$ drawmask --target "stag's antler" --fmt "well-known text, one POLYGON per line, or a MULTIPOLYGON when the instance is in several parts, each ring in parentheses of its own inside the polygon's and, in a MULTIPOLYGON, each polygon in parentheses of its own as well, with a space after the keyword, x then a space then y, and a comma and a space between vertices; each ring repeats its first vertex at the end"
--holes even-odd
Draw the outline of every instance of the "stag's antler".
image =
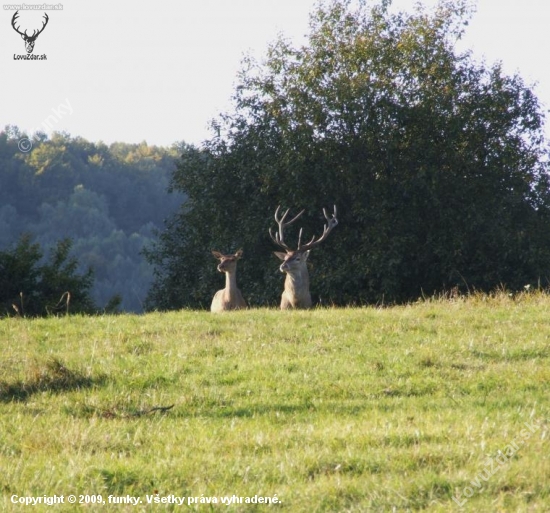
MULTIPOLYGON (((278 215, 280 208, 280 204, 276 210, 274 216, 279 228, 277 234, 273 235, 271 228, 269 228, 269 233, 273 241, 278 245, 287 250, 292 251, 289 247, 284 241, 284 228, 288 226, 298 219, 302 215, 305 210, 303 210, 297 214, 294 218, 289 221, 285 223, 284 221, 289 212, 288 208, 280 219, 278 215)), ((300 240, 301 238, 301 229, 300 231, 300 240)))
MULTIPOLYGON (((312 249, 324 241, 332 230, 338 224, 337 215, 337 209, 334 204, 332 217, 328 216, 326 209, 323 208, 323 214, 328 223, 324 225, 323 233, 320 238, 316 240, 315 236, 306 244, 302 246, 301 242, 302 234, 302 229, 300 229, 297 250, 303 252, 312 249)), ((284 221, 289 212, 288 208, 280 219, 278 215, 281 206, 278 206, 275 213, 275 219, 279 228, 278 233, 273 234, 270 227, 269 233, 273 241, 278 245, 288 251, 292 251, 290 247, 284 242, 284 228, 288 226, 298 219, 303 214, 304 210, 299 213, 291 220, 285 223, 284 221)))
POLYGON ((334 204, 332 217, 329 217, 325 208, 323 208, 323 212, 324 216, 328 223, 324 225, 323 233, 319 239, 315 240, 315 235, 309 242, 303 246, 301 246, 301 229, 300 232, 298 247, 298 251, 306 251, 311 249, 315 247, 324 241, 328 236, 331 231, 338 225, 337 214, 337 209, 334 204))

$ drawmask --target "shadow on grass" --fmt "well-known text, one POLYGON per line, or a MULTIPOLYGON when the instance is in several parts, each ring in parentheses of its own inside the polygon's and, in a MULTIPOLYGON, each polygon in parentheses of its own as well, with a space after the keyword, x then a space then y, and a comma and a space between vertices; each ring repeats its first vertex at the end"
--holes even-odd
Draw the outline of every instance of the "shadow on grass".
POLYGON ((364 411, 368 406, 366 405, 353 405, 339 406, 334 404, 326 405, 316 405, 309 401, 305 401, 298 404, 282 404, 272 403, 268 404, 258 403, 247 406, 219 405, 206 404, 202 406, 182 405, 174 409, 173 416, 183 418, 199 417, 222 418, 243 418, 268 417, 276 422, 278 418, 281 422, 286 422, 289 416, 308 416, 314 413, 328 413, 336 415, 357 415, 364 411))
POLYGON ((80 405, 76 407, 65 407, 65 413, 75 417, 88 418, 96 417, 107 419, 127 419, 151 416, 156 413, 159 414, 164 414, 170 411, 176 405, 173 404, 165 406, 156 406, 143 408, 139 408, 131 405, 111 405, 104 408, 86 405, 80 405))
POLYGON ((86 418, 96 417, 108 419, 132 419, 164 415, 168 415, 173 418, 195 418, 199 417, 220 418, 250 418, 266 416, 281 416, 281 420, 289 415, 301 415, 318 409, 307 403, 297 405, 275 404, 266 405, 258 404, 245 407, 235 407, 224 404, 214 404, 206 401, 203 405, 174 404, 150 407, 137 406, 133 404, 111 404, 102 406, 79 405, 65 409, 66 413, 72 416, 86 418))
POLYGON ((0 380, 0 402, 24 401, 29 397, 34 394, 46 391, 50 391, 58 393, 62 392, 91 387, 104 381, 105 377, 93 378, 85 375, 80 372, 68 369, 62 362, 54 358, 42 365, 36 364, 30 368, 26 380, 19 380, 11 382, 0 380))

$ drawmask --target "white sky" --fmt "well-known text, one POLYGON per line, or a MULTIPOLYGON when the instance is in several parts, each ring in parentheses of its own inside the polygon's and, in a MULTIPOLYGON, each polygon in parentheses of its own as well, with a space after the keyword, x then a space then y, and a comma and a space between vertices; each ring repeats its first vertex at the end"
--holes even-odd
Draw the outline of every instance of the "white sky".
MULTIPOLYGON (((117 141, 133 143, 146 140, 149 144, 170 145, 177 141, 198 144, 210 137, 208 121, 229 108, 236 77, 243 55, 249 52, 259 58, 264 56, 268 44, 281 32, 299 45, 308 31, 309 14, 317 0, 166 0, 158 2, 103 0, 60 0, 64 10, 48 10, 49 24, 36 40, 34 55, 47 54, 47 60, 39 61, 14 60, 14 54, 26 54, 24 42, 10 26, 14 10, 0 9, 0 129, 10 123, 31 132, 38 128, 44 131, 62 130, 95 142, 101 140, 108 144, 117 141), (52 129, 45 129, 43 124, 48 119, 52 129)), ((550 66, 547 56, 550 45, 550 0, 477 0, 477 10, 467 30, 461 49, 471 48, 476 58, 492 62, 501 60, 507 73, 519 72, 528 84, 537 83, 535 91, 547 110, 550 106, 550 66)), ((38 28, 44 11, 20 11, 20 28, 38 28)), ((394 6, 411 11, 415 0, 394 0, 394 6)), ((25 0, 26 4, 53 3, 57 0, 25 0)), ((4 7, 19 0, 2 0, 4 7)), ((436 0, 424 0, 425 5, 434 5, 436 0)))

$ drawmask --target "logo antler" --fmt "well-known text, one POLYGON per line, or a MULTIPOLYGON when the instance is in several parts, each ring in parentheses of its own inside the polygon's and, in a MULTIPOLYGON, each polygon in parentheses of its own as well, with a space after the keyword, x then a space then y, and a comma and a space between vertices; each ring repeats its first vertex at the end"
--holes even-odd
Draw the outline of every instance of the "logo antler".
POLYGON ((26 48, 27 53, 32 53, 34 48, 35 41, 39 34, 43 31, 49 20, 48 14, 44 13, 45 22, 44 21, 41 29, 37 31, 35 28, 33 31, 33 35, 29 36, 26 29, 24 33, 19 30, 19 26, 16 27, 16 22, 20 12, 16 11, 12 18, 12 22, 11 23, 14 30, 21 35, 25 42, 26 48))

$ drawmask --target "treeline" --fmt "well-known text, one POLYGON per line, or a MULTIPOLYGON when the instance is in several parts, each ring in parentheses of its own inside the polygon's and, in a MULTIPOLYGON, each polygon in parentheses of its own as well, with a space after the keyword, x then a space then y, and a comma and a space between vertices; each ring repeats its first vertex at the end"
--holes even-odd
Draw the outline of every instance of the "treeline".
POLYGON ((209 248, 229 253, 243 247, 244 256, 239 265, 239 286, 250 305, 277 305, 283 282, 273 250, 277 249, 268 236, 276 206, 306 211, 286 241, 295 246, 301 225, 305 242, 322 231, 322 208, 337 204, 340 223, 326 242, 309 256, 312 295, 318 303, 342 305, 402 302, 452 289, 490 291, 503 286, 513 290, 548 285, 550 276, 550 200, 548 144, 544 137, 544 112, 532 88, 517 75, 507 76, 499 64, 477 63, 469 53, 457 53, 455 45, 468 24, 472 6, 465 0, 442 0, 431 13, 418 6, 413 14, 394 12, 386 0, 377 3, 334 0, 321 3, 311 16, 309 40, 297 48, 282 37, 270 45, 263 60, 245 59, 234 94, 234 109, 213 122, 216 135, 203 148, 190 151, 179 160, 173 187, 189 196, 186 204, 171 221, 148 257, 156 267, 155 281, 148 298, 148 308, 206 307, 222 282, 208 253, 209 248))
MULTIPOLYGON (((28 147, 18 144, 26 135, 14 126, 7 126, 0 134, 0 251, 5 255, 20 253, 25 246, 40 252, 42 260, 63 241, 69 240, 70 253, 65 258, 78 262, 72 274, 87 275, 89 268, 93 271, 88 283, 91 300, 101 310, 118 296, 121 300, 120 308, 125 311, 141 312, 152 277, 152 268, 141 255, 142 249, 153 241, 156 230, 162 229, 164 220, 172 215, 183 200, 183 195, 167 193, 174 166, 174 160, 186 150, 184 143, 168 148, 139 144, 114 143, 108 146, 100 142, 96 143, 62 133, 54 133, 50 138, 43 134, 36 134, 31 138, 32 150, 24 152, 28 147), (27 241, 21 244, 22 237, 27 241)), ((15 276, 7 276, 9 283, 15 282, 15 276)))
MULTIPOLYGON (((450 289, 489 291, 501 286, 513 290, 548 285, 550 278, 550 196, 549 144, 544 135, 544 111, 533 90, 519 75, 506 75, 499 64, 477 63, 469 53, 458 53, 454 46, 468 24, 472 5, 466 0, 442 0, 432 13, 418 6, 413 14, 394 12, 386 0, 371 5, 344 0, 320 3, 311 15, 309 41, 296 49, 282 37, 271 44, 263 61, 245 58, 234 95, 234 111, 221 114, 212 124, 214 137, 200 148, 181 145, 168 149, 139 145, 93 143, 61 134, 35 137, 33 149, 25 154, 17 147, 22 135, 12 126, 0 134, 0 249, 15 244, 21 233, 31 232, 30 242, 55 248, 59 241, 70 238, 81 278, 90 266, 94 270, 93 297, 96 304, 113 306, 116 293, 122 295, 124 310, 209 307, 214 292, 224 284, 209 251, 233 252, 242 247, 245 255, 239 264, 239 285, 249 306, 278 304, 284 280, 273 252, 276 248, 268 233, 276 206, 306 211, 287 236, 291 247, 303 226, 305 242, 322 231, 322 208, 337 205, 339 225, 309 259, 312 297, 316 303, 341 305, 404 302, 450 289), (155 238, 156 227, 164 231, 155 238)), ((69 278, 76 271, 65 265, 69 278)))

